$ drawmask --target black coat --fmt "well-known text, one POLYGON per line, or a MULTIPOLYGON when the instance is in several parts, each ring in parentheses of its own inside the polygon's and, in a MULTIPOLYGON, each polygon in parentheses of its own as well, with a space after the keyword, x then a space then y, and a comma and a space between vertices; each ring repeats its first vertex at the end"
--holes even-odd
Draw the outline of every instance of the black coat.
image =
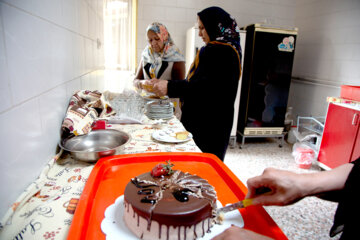
POLYGON ((360 211, 360 197, 359 193, 360 177, 360 156, 358 159, 352 162, 354 165, 350 173, 349 174, 343 189, 334 193, 338 198, 339 203, 336 212, 334 220, 334 224, 330 232, 331 238, 340 232, 343 232, 340 239, 343 240, 354 239, 358 239, 359 235, 360 217, 359 219, 360 211))
POLYGON ((190 80, 173 80, 168 82, 168 93, 169 97, 180 97, 183 102, 181 121, 186 129, 193 134, 194 141, 203 152, 212 153, 216 155, 223 160, 229 142, 230 134, 233 122, 234 110, 234 103, 236 96, 240 72, 239 58, 236 52, 233 48, 227 45, 213 44, 209 44, 202 48, 199 57, 199 64, 190 80))

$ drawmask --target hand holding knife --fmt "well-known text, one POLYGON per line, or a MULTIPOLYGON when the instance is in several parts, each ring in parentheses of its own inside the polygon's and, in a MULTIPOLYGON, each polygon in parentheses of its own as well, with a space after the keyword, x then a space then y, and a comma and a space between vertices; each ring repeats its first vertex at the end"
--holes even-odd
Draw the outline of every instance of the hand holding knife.
MULTIPOLYGON (((235 203, 227 205, 227 206, 220 208, 217 210, 217 214, 221 221, 223 220, 223 215, 227 212, 235 210, 240 208, 244 208, 248 206, 252 205, 252 198, 248 198, 250 199, 245 199, 235 203)), ((262 187, 257 189, 256 190, 256 195, 268 195, 272 194, 272 190, 270 188, 262 187)))

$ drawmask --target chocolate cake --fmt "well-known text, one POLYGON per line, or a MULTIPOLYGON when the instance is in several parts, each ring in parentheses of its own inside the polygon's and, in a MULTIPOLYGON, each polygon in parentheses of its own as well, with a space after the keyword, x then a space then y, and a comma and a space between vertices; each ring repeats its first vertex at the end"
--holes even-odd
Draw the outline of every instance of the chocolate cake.
POLYGON ((171 171, 155 176, 154 171, 142 174, 134 178, 127 184, 124 195, 124 203, 125 207, 124 216, 124 220, 128 228, 138 237, 141 239, 187 240, 195 239, 205 235, 210 229, 214 223, 214 218, 216 211, 216 193, 213 187, 204 179, 198 176, 180 171, 171 171))

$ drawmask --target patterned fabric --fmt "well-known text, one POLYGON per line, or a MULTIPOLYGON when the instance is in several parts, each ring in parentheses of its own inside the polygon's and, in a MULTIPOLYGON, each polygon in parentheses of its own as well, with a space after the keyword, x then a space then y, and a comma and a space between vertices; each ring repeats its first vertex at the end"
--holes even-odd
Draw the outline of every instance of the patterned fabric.
POLYGON ((0 239, 66 239, 68 230, 71 224, 74 212, 84 186, 93 167, 93 164, 72 161, 65 165, 58 165, 57 162, 62 152, 61 151, 58 155, 51 159, 42 171, 40 175, 19 197, 13 205, 8 211, 0 223, 0 239))
POLYGON ((178 62, 185 61, 184 56, 180 52, 178 48, 174 43, 166 27, 160 23, 156 22, 151 24, 147 27, 146 32, 152 31, 158 35, 161 41, 164 45, 163 49, 160 53, 156 52, 152 49, 150 45, 146 46, 142 53, 142 57, 143 67, 147 62, 151 64, 150 68, 150 72, 151 78, 156 78, 161 67, 163 61, 170 62, 178 62))
POLYGON ((62 139, 71 135, 81 135, 86 134, 90 132, 92 123, 99 117, 105 117, 110 116, 115 114, 114 110, 111 107, 107 100, 105 100, 105 93, 103 94, 97 91, 80 90, 76 92, 71 98, 69 104, 66 115, 63 121, 61 131, 62 139))
MULTIPOLYGON (((203 24, 210 39, 210 42, 207 44, 221 44, 230 46, 237 52, 239 60, 240 68, 241 70, 241 60, 242 52, 240 44, 240 31, 238 26, 234 18, 221 8, 217 7, 209 7, 198 13, 198 15, 203 24)), ((201 48, 197 54, 194 61, 191 66, 187 78, 189 82, 194 73, 197 68, 199 60, 199 56, 201 53, 201 48)))
MULTIPOLYGON (((0 222, 0 239, 19 239, 30 240, 34 239, 63 240, 67 238, 68 232, 73 219, 74 214, 82 192, 92 170, 95 164, 77 161, 67 154, 61 152, 52 159, 51 159, 41 172, 40 176, 21 194, 0 222)), ((142 153, 151 152, 201 152, 193 140, 178 144, 157 142, 152 139, 152 133, 160 127, 154 120, 147 119, 147 121, 143 124, 107 125, 107 128, 111 128, 124 131, 131 135, 131 141, 125 145, 124 154, 142 153)), ((178 119, 174 118, 165 123, 164 127, 184 131, 184 127, 178 119)))
POLYGON ((238 26, 234 18, 228 13, 222 9, 218 7, 209 7, 198 13, 198 15, 202 22, 211 41, 216 41, 230 44, 236 49, 241 59, 240 35, 240 31, 238 26))

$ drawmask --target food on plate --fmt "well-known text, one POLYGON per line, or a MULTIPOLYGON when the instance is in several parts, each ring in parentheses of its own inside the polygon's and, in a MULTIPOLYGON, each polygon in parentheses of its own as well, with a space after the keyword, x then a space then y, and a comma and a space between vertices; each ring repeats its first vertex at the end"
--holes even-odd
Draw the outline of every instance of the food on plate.
POLYGON ((176 134, 176 139, 181 140, 186 140, 188 138, 189 132, 187 131, 181 131, 183 132, 178 132, 174 133, 176 134))
POLYGON ((174 165, 169 161, 165 164, 158 164, 150 171, 133 178, 126 186, 124 194, 124 220, 127 226, 138 238, 146 240, 159 239, 167 240, 172 239, 195 239, 204 236, 206 232, 209 232, 216 219, 216 201, 217 197, 215 189, 204 179, 196 175, 172 169, 174 165))
POLYGON ((162 96, 160 97, 153 93, 148 92, 146 91, 142 91, 140 94, 140 96, 147 99, 162 100, 168 99, 168 96, 162 96))
POLYGON ((147 91, 150 92, 154 91, 153 90, 153 86, 152 85, 142 84, 142 88, 147 91))

